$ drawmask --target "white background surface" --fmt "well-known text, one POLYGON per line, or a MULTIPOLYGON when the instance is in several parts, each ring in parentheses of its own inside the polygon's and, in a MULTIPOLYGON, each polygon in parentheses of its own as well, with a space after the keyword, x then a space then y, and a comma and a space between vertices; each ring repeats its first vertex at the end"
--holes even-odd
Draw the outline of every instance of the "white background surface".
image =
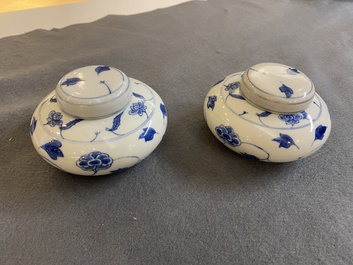
POLYGON ((86 23, 94 21, 110 14, 123 15, 128 15, 146 12, 160 8, 164 8, 186 2, 191 0, 115 0, 89 0, 82 2, 48 7, 4 13, 0 13, 0 38, 8 36, 22 34, 37 29, 43 29, 62 28, 69 25, 80 23, 86 23))

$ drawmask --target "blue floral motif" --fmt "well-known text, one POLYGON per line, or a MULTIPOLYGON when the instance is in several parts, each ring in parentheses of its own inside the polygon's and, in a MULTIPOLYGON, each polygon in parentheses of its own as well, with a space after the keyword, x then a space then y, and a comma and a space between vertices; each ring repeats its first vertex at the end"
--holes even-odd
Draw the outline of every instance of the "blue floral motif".
POLYGON ((154 128, 150 127, 145 127, 147 128, 143 128, 143 132, 144 133, 140 134, 139 139, 144 139, 145 141, 145 142, 153 140, 155 134, 157 133, 154 128))
POLYGON ((130 109, 129 114, 132 115, 136 115, 136 114, 140 116, 141 116, 145 113, 147 115, 146 111, 147 107, 147 106, 144 105, 144 101, 138 101, 137 103, 133 103, 130 107, 130 109))
POLYGON ((66 79, 62 84, 61 82, 61 86, 65 85, 68 86, 72 86, 77 84, 79 82, 84 80, 81 80, 81 79, 77 77, 72 77, 74 78, 70 78, 66 79))
POLYGON ((236 81, 238 82, 234 82, 229 84, 225 86, 225 90, 229 92, 229 94, 235 93, 234 92, 235 90, 240 88, 240 82, 236 81))
POLYGON ((62 124, 62 120, 61 120, 63 116, 62 115, 60 112, 57 112, 53 110, 48 114, 47 121, 47 125, 50 125, 51 127, 60 126, 62 124))
POLYGON ((100 170, 105 170, 109 168, 110 168, 113 163, 113 159, 107 154, 99 151, 95 151, 88 154, 86 154, 82 156, 77 160, 76 165, 85 171, 91 171, 95 174, 100 170))
POLYGON ((324 137, 324 135, 327 129, 327 126, 320 125, 316 128, 315 133, 315 137, 314 141, 317 140, 322 140, 324 137))
POLYGON ((37 122, 37 120, 34 116, 33 118, 30 126, 30 133, 32 136, 36 128, 37 122))
POLYGON ((279 148, 283 147, 288 149, 289 148, 293 145, 297 147, 299 150, 299 148, 294 142, 294 141, 289 135, 280 133, 280 136, 276 138, 273 139, 273 141, 275 141, 279 143, 279 148))
POLYGON ((217 96, 213 95, 214 96, 210 96, 208 97, 207 108, 211 108, 213 110, 215 106, 215 102, 217 101, 217 96))
POLYGON ((285 94, 286 98, 290 98, 293 94, 294 93, 293 89, 289 87, 284 84, 282 84, 279 88, 280 91, 285 94))
POLYGON ((279 115, 278 118, 282 121, 283 121, 288 125, 292 125, 292 126, 299 123, 302 120, 307 118, 307 114, 306 111, 302 111, 300 112, 295 114, 279 115))
POLYGON ((60 148, 62 145, 60 141, 53 139, 55 140, 50 141, 50 142, 45 144, 40 147, 45 150, 51 159, 56 160, 57 160, 58 157, 64 157, 64 155, 60 148))
POLYGON ((236 134, 231 126, 226 126, 222 124, 215 128, 215 130, 218 136, 226 143, 232 146, 232 147, 239 146, 241 143, 239 138, 237 134, 236 134))
POLYGON ((110 67, 108 66, 99 66, 95 68, 95 70, 98 76, 101 72, 108 71, 110 70, 110 67))

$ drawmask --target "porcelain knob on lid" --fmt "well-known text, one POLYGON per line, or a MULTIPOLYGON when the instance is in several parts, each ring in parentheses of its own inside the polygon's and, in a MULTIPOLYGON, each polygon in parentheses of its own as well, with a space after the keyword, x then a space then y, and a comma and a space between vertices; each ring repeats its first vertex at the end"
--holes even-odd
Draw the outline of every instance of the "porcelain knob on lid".
POLYGON ((129 78, 121 71, 115 68, 107 66, 89 66, 74 70, 65 75, 58 83, 56 89, 56 93, 59 106, 65 112, 76 117, 83 118, 100 118, 120 111, 125 108, 128 103, 131 96, 131 92, 129 78))
POLYGON ((296 113, 305 110, 312 103, 315 93, 315 87, 308 77, 297 69, 282 64, 272 63, 261 63, 247 69, 244 73, 241 79, 241 92, 248 102, 259 108, 272 112, 281 113, 296 113))

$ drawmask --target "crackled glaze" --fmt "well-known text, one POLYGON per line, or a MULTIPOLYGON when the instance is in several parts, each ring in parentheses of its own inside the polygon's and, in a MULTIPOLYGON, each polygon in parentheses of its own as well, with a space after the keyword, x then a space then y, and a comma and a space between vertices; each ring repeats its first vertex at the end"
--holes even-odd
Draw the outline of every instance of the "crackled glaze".
POLYGON ((295 68, 281 64, 265 63, 251 67, 245 71, 232 74, 216 83, 206 96, 204 107, 204 115, 211 132, 230 149, 246 157, 267 162, 287 162, 297 160, 316 152, 326 141, 330 133, 331 127, 330 116, 326 104, 316 92, 313 84, 305 75, 295 68), (293 112, 293 105, 302 107, 293 112), (249 84, 252 84, 254 90, 249 92, 249 84), (264 83, 260 82, 262 76, 264 83), (278 112, 280 108, 283 112, 278 112), (243 93, 244 89, 248 92, 243 93))

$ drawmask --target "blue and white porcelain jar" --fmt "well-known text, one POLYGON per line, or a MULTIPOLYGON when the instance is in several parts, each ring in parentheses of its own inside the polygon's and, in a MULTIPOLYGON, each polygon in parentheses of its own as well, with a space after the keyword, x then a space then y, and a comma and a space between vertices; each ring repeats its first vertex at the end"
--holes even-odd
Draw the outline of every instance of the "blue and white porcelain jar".
POLYGON ((119 70, 113 67, 96 65, 77 69, 64 76, 58 83, 56 89, 52 92, 38 105, 31 119, 30 133, 33 144, 38 153, 48 162, 58 168, 73 174, 84 175, 106 175, 133 166, 149 155, 159 144, 166 130, 167 124, 167 114, 165 106, 162 100, 154 90, 144 83, 129 77, 119 70))
POLYGON ((300 71, 287 65, 272 63, 263 63, 250 67, 245 71, 232 74, 218 82, 207 94, 204 105, 204 115, 210 129, 215 136, 230 149, 246 157, 257 160, 269 162, 286 162, 298 160, 314 153, 325 143, 329 136, 331 129, 331 121, 327 106, 323 100, 315 91, 314 85, 310 79, 300 71))

